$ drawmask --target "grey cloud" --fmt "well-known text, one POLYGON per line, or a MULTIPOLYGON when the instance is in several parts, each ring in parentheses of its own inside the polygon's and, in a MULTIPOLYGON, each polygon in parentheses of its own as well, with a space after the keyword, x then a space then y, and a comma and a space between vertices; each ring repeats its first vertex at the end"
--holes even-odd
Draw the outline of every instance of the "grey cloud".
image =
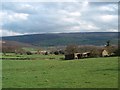
MULTIPOLYGON (((118 25, 117 27, 118 22, 115 21, 117 20, 111 20, 111 22, 105 22, 101 20, 98 16, 107 15, 117 15, 117 8, 112 7, 115 10, 111 11, 103 10, 99 10, 100 7, 104 6, 106 7, 110 5, 113 6, 118 4, 114 3, 88 3, 89 6, 82 5, 86 3, 78 2, 60 2, 50 2, 44 3, 41 2, 37 3, 13 3, 15 2, 10 3, 6 2, 8 3, 3 3, 3 13, 6 12, 8 13, 8 18, 5 19, 7 20, 4 20, 8 22, 3 22, 3 24, 2 28, 6 30, 12 30, 13 32, 24 33, 32 33, 49 32, 47 33, 56 32, 69 32, 70 30, 69 31, 68 27, 81 27, 80 24, 80 22, 82 26, 84 21, 87 26, 90 23, 95 24, 93 25, 101 29, 97 30, 90 29, 92 30, 86 30, 83 28, 77 28, 79 32, 80 31, 86 31, 84 32, 91 31, 99 31, 99 32, 104 30, 108 31, 108 29, 117 29, 118 25), (17 20, 17 18, 15 22, 9 21, 7 21, 10 17, 9 15, 15 13, 19 13, 17 14, 23 13, 28 14, 27 20, 17 20), (70 15, 72 13, 76 14, 73 12, 78 12, 81 14, 80 16, 70 15), (66 19, 67 17, 68 21, 64 21, 65 17, 66 19), (60 12, 58 11, 62 10, 65 12, 60 12), (70 22, 69 20, 70 20, 72 21, 70 22)), ((74 28, 71 31, 75 32, 74 28)), ((21 18, 23 18, 22 15, 21 18)), ((20 18, 19 16, 18 18, 20 18)))

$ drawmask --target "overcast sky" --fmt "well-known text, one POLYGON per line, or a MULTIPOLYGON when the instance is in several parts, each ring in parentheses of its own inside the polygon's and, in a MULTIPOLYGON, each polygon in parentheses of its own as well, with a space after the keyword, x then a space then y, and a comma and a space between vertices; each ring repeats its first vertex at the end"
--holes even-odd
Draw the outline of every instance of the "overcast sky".
POLYGON ((81 32, 117 32, 118 30, 118 3, 113 2, 109 3, 101 2, 90 2, 84 1, 86 2, 28 2, 6 2, 2 3, 2 10, 0 10, 0 22, 3 22, 1 23, 0 23, 2 27, 0 29, 0 34, 1 32, 3 36, 7 36, 20 35, 27 34, 46 33, 58 33, 81 32))

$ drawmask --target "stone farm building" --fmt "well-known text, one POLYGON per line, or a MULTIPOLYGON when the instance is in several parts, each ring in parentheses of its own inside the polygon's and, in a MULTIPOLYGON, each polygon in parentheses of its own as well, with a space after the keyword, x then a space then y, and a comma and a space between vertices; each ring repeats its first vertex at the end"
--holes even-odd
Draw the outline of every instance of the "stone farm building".
POLYGON ((90 52, 86 52, 82 53, 77 53, 69 54, 65 54, 65 60, 69 60, 76 59, 86 58, 90 56, 90 52))
POLYGON ((106 49, 105 48, 102 52, 102 57, 107 57, 115 55, 114 54, 114 53, 106 49))
POLYGON ((109 52, 108 51, 104 49, 102 52, 102 56, 104 57, 109 56, 109 52))

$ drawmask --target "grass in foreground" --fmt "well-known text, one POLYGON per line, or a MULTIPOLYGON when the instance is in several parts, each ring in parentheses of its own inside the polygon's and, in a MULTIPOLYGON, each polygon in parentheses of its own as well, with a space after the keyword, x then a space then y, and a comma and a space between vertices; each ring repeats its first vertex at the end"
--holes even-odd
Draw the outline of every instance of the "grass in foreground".
POLYGON ((118 82, 118 58, 116 57, 109 57, 107 58, 92 58, 77 60, 41 60, 18 60, 5 60, 1 63, 3 63, 3 88, 117 88, 118 82))

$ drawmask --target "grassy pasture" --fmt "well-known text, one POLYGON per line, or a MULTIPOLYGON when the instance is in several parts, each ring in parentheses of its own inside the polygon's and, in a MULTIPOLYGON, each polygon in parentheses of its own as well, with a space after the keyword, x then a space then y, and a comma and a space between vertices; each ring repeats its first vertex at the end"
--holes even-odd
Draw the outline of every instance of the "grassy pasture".
POLYGON ((3 88, 114 88, 118 87, 118 57, 97 58, 89 58, 78 60, 63 60, 59 59, 64 57, 65 56, 47 55, 27 55, 23 57, 37 57, 38 60, 4 60, 2 61, 3 71, 3 75, 2 80, 3 88))

